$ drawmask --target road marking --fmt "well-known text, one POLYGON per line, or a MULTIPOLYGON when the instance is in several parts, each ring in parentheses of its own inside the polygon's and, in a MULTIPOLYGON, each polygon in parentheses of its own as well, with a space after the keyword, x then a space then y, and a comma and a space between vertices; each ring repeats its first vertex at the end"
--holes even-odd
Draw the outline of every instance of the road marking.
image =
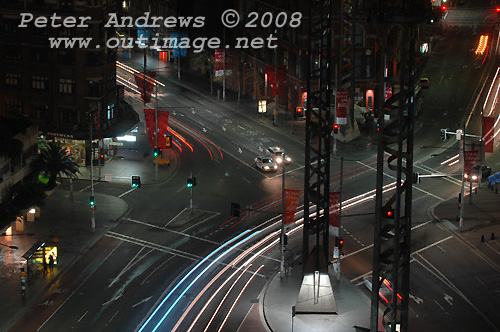
POLYGON ((148 296, 150 297, 145 298, 133 305, 132 306, 132 307, 136 307, 143 303, 147 302, 148 301, 152 298, 152 296, 148 296))
POLYGON ((111 318, 108 322, 109 323, 116 317, 119 312, 120 311, 116 311, 116 312, 111 318))
MULTIPOLYGON (((415 186, 412 187, 412 188, 422 192, 430 196, 440 200, 440 201, 444 201, 445 199, 442 198, 427 191, 415 186)), ((358 161, 356 162, 366 167, 375 171, 377 170, 377 169, 371 166, 360 161, 358 161)), ((383 174, 388 177, 392 179, 397 181, 396 177, 395 177, 384 172, 383 174)))
POLYGON ((85 317, 88 312, 87 310, 78 320, 77 322, 79 322, 85 317))
POLYGON ((133 188, 123 193, 116 197, 120 198, 133 191, 137 189, 137 187, 136 187, 134 188, 133 188))
MULTIPOLYGON (((79 192, 83 192, 87 190, 92 188, 92 185, 88 185, 90 186, 85 187, 78 191, 79 192)), ((99 184, 101 182, 95 182, 94 185, 95 186, 99 184)))
POLYGON ((444 312, 445 310, 435 299, 434 301, 444 312))
POLYGON ((122 297, 122 294, 119 295, 114 297, 108 301, 102 304, 102 306, 105 306, 117 300, 122 297))
POLYGON ((238 125, 239 128, 243 130, 247 130, 245 128, 240 125, 238 125))
POLYGON ((420 298, 411 294, 409 294, 409 297, 414 300, 417 304, 422 304, 424 302, 423 299, 420 298))
POLYGON ((445 293, 444 294, 444 298, 448 303, 451 306, 453 306, 453 297, 445 293))

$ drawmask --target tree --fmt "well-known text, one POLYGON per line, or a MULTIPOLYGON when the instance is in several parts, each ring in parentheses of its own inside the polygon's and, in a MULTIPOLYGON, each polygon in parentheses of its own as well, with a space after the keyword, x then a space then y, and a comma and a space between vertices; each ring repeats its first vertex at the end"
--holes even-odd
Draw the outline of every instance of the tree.
POLYGON ((67 151, 65 147, 58 142, 51 141, 53 142, 43 142, 41 145, 40 153, 35 165, 36 169, 40 174, 42 176, 48 179, 47 184, 49 190, 55 188, 57 177, 59 177, 62 181, 62 174, 73 179, 77 178, 77 174, 79 173, 78 165, 72 160, 72 154, 67 151))

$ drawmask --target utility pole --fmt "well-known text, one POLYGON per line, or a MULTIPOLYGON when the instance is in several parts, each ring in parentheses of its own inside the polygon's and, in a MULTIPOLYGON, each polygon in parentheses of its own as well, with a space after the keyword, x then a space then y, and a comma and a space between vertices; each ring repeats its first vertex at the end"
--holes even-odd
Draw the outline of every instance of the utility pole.
POLYGON ((460 203, 459 224, 459 230, 463 232, 463 214, 464 206, 463 202, 465 201, 464 195, 465 187, 465 168, 466 146, 466 134, 465 130, 466 128, 466 124, 464 123, 462 139, 462 154, 463 158, 462 165, 462 173, 461 192, 460 197, 461 201, 460 203))
POLYGON ((281 238, 280 236, 281 244, 281 248, 280 246, 281 251, 280 272, 280 277, 282 278, 284 277, 286 273, 285 268, 285 242, 284 244, 285 238, 285 214, 286 210, 285 201, 285 173, 286 175, 285 168, 285 162, 283 159, 282 164, 282 211, 281 234, 281 238))
MULTIPOLYGON (((93 162, 94 158, 93 141, 92 126, 93 118, 92 111, 90 111, 89 114, 90 139, 90 148, 91 156, 90 154, 91 174, 91 200, 95 199, 94 198, 94 192, 93 171, 93 162)), ((93 234, 95 231, 95 207, 91 201, 91 227, 93 234)))

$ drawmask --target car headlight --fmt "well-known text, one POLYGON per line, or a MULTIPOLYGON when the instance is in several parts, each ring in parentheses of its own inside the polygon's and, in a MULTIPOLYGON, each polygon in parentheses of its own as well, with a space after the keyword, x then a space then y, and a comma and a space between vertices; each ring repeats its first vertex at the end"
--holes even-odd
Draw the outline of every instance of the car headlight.
POLYGON ((269 166, 264 166, 264 169, 269 169, 269 166))
POLYGON ((289 163, 291 160, 291 158, 290 157, 286 157, 286 159, 289 163))
POLYGON ((472 178, 473 181, 475 181, 479 178, 478 177, 477 175, 473 175, 472 178))
POLYGON ((276 169, 279 167, 276 165, 273 167, 276 169))
POLYGON ((276 158, 276 162, 279 163, 283 162, 282 161, 282 159, 283 158, 280 157, 276 158))
POLYGON ((468 179, 468 175, 466 172, 464 175, 465 180, 466 179, 468 179))

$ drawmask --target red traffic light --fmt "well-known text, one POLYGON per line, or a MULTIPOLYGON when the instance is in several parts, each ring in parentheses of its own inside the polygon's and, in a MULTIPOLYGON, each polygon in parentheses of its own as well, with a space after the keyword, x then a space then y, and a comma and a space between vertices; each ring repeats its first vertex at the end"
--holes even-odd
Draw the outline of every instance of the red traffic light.
POLYGON ((335 134, 338 133, 339 125, 338 124, 334 124, 333 126, 333 130, 335 134))
POLYGON ((446 11, 447 7, 446 5, 442 5, 441 9, 443 10, 441 11, 446 11))
POLYGON ((497 13, 500 13, 500 7, 498 7, 495 9, 497 13))
POLYGON ((391 211, 387 211, 386 215, 387 217, 391 217, 393 214, 393 212, 391 211))

